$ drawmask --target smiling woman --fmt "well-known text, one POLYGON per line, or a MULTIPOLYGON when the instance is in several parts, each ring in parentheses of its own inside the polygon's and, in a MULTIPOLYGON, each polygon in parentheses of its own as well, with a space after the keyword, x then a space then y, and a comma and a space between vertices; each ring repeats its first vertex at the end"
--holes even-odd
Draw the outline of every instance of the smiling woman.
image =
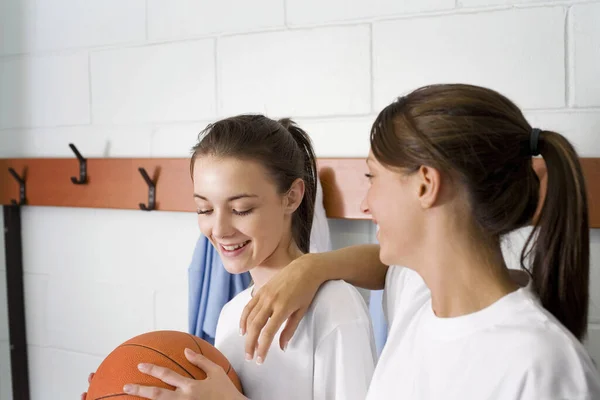
MULTIPOLYGON (((308 135, 289 119, 275 121, 261 115, 242 115, 219 121, 206 127, 194 149, 190 165, 200 230, 218 251, 225 268, 232 274, 250 273, 254 285, 239 294, 222 309, 216 333, 215 345, 227 358, 241 380, 245 395, 253 399, 333 399, 364 400, 374 368, 375 351, 368 311, 359 292, 348 283, 337 281, 324 284, 303 319, 290 317, 288 324, 297 326, 299 334, 284 352, 275 348, 268 360, 257 359, 255 363, 247 362, 243 338, 239 334, 239 320, 244 308, 254 293, 291 262, 309 251, 317 182, 315 155, 308 135)), ((145 372, 177 387, 176 391, 164 394, 164 399, 237 399, 239 394, 218 368, 211 368, 209 360, 201 360, 203 369, 208 367, 210 379, 192 383, 177 377, 174 372, 148 368, 145 372)), ((143 397, 154 389, 132 385, 130 393, 143 397)))

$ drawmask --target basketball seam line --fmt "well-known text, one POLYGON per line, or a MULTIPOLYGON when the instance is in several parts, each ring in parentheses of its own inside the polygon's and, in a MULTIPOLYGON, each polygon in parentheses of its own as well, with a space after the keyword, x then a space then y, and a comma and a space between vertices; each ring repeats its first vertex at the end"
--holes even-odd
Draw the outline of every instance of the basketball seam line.
POLYGON ((203 355, 203 353, 200 345, 196 340, 194 336, 188 333, 188 335, 196 345, 201 355, 203 355))
MULTIPOLYGON (((195 336, 188 333, 188 334, 192 339, 198 348, 201 354, 203 355, 203 353, 200 345, 197 341, 195 336)), ((227 360, 229 365, 228 369, 226 373, 228 375, 232 368, 232 364, 227 360)))
POLYGON ((132 346, 145 348, 149 350, 153 351, 165 357, 174 363, 178 366, 189 375, 190 378, 195 379, 195 377, 189 372, 180 364, 176 361, 167 355, 153 348, 138 344, 125 344, 120 347, 132 346))
POLYGON ((125 393, 120 393, 116 394, 113 394, 100 397, 96 398, 96 400, 100 400, 114 397, 125 396, 129 396, 125 393))

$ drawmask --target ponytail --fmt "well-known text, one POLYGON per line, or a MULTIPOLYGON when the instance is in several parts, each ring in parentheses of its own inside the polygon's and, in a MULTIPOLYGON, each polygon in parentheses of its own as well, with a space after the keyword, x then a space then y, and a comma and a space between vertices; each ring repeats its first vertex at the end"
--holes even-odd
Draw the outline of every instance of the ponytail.
POLYGON ((528 238, 521 256, 521 263, 523 267, 527 258, 531 259, 531 274, 533 286, 543 305, 550 312, 580 340, 584 339, 587 328, 589 293, 589 225, 586 188, 581 166, 574 148, 562 135, 549 131, 541 131, 539 152, 543 156, 547 169, 547 189, 544 202, 539 215, 535 220, 534 229, 528 238))
POLYGON ((310 239, 314 213, 314 207, 316 199, 317 181, 317 173, 316 158, 309 135, 296 124, 296 123, 287 117, 278 121, 291 135, 304 155, 304 174, 303 178, 305 185, 305 192, 301 204, 293 215, 292 224, 292 230, 294 239, 300 250, 305 253, 310 252, 310 239))

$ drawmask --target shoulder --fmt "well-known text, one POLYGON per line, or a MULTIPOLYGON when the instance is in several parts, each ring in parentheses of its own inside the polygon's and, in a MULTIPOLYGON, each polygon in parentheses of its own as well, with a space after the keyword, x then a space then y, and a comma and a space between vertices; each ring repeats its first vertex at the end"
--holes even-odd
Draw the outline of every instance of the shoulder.
POLYGON ((250 287, 239 293, 232 299, 223 306, 221 310, 219 320, 219 324, 235 319, 235 323, 238 324, 239 322, 239 318, 244 308, 252 298, 252 287, 250 287))
POLYGON ((321 335, 325 335, 340 326, 351 324, 360 325, 371 325, 367 306, 363 298, 357 289, 353 286, 341 280, 335 280, 329 281, 322 285, 308 311, 315 326, 321 335))
POLYGON ((430 299, 430 294, 429 289, 420 275, 409 268, 401 266, 390 266, 386 274, 385 288, 383 296, 383 309, 389 325, 391 325, 396 314, 400 312, 407 315, 412 314, 430 299))
POLYGON ((524 391, 537 395, 552 395, 558 398, 565 398, 584 399, 590 395, 600 396, 600 376, 584 346, 552 315, 539 304, 536 300, 532 299, 530 305, 520 310, 512 322, 507 321, 501 329, 511 334, 504 336, 513 343, 504 349, 509 350, 506 354, 518 363, 510 368, 522 375, 524 384, 524 391))

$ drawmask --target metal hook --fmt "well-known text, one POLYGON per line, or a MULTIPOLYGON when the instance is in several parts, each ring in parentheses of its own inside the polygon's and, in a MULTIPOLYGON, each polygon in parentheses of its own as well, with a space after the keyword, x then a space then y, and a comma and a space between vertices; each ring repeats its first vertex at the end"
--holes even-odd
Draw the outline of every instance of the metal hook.
POLYGON ((148 186, 148 205, 142 204, 144 203, 139 203, 140 209, 146 211, 151 211, 155 209, 156 185, 152 180, 147 173, 145 169, 140 167, 138 169, 148 186))
POLYGON ((87 183, 87 161, 73 144, 69 144, 69 146, 76 156, 79 161, 79 180, 75 177, 71 177, 72 183, 79 185, 87 183))
POLYGON ((11 204, 18 206, 25 205, 26 203, 25 179, 20 177, 13 168, 8 168, 9 173, 10 173, 19 184, 19 199, 18 203, 17 201, 13 199, 11 200, 11 204))

